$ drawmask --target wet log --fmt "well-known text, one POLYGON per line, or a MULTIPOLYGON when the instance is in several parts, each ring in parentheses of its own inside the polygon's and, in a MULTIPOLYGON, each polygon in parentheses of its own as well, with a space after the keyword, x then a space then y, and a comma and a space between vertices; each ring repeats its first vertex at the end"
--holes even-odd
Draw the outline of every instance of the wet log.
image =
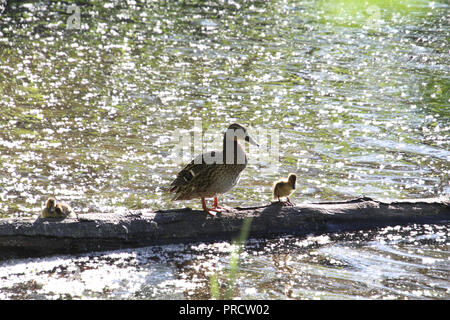
POLYGON ((384 202, 364 197, 347 201, 298 204, 294 206, 283 205, 276 202, 266 206, 241 208, 236 208, 232 211, 221 213, 214 217, 202 211, 193 210, 189 208, 159 211, 154 212, 146 209, 112 214, 99 213, 81 214, 78 219, 68 218, 61 220, 49 218, 43 219, 0 219, 0 259, 43 256, 57 254, 71 254, 87 252, 138 247, 162 244, 204 241, 230 240, 238 235, 245 217, 252 218, 250 236, 256 238, 271 238, 283 234, 302 235, 364 230, 393 225, 450 223, 449 197, 390 201, 384 202))

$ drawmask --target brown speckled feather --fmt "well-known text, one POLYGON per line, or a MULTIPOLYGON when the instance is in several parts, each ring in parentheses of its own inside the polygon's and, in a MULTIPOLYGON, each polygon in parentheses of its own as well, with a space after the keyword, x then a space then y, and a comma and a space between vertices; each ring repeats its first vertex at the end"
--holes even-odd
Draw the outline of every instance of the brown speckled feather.
POLYGON ((208 164, 204 163, 195 165, 193 160, 178 174, 176 179, 172 182, 170 191, 176 193, 173 200, 188 200, 201 197, 212 197, 226 192, 236 185, 239 180, 240 174, 245 168, 247 164, 240 164, 236 165, 232 164, 208 164))

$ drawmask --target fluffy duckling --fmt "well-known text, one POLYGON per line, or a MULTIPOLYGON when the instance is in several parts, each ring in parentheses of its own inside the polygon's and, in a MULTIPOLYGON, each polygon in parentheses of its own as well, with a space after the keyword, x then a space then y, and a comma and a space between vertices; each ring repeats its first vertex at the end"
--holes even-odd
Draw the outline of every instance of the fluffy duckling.
POLYGON ((56 198, 51 197, 49 198, 48 198, 46 202, 45 207, 42 211, 40 217, 43 218, 54 217, 55 215, 56 198))
POLYGON ((59 202, 57 203, 55 197, 51 197, 47 199, 45 207, 42 211, 40 217, 43 218, 57 218, 74 217, 78 217, 71 207, 67 204, 64 202, 59 202))
POLYGON ((58 216, 65 217, 77 217, 78 219, 78 216, 74 211, 67 203, 63 202, 58 202, 55 207, 55 212, 58 216))
POLYGON ((287 199, 287 203, 291 205, 295 205, 290 201, 289 196, 295 191, 296 187, 296 182, 297 178, 296 174, 292 173, 290 173, 288 177, 288 179, 280 179, 273 184, 273 200, 278 199, 279 202, 281 202, 280 197, 286 197, 287 199))

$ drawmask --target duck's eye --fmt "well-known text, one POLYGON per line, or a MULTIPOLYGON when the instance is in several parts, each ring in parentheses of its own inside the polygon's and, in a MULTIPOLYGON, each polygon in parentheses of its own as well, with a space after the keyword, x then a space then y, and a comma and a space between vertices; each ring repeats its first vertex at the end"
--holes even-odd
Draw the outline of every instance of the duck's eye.
POLYGON ((246 136, 245 137, 245 141, 248 142, 249 142, 249 138, 250 139, 248 135, 246 136))

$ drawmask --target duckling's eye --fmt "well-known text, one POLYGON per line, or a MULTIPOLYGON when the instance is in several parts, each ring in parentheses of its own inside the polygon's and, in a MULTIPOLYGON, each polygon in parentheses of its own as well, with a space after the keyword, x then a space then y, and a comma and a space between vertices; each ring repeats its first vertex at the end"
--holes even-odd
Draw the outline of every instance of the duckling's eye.
POLYGON ((249 135, 245 136, 245 141, 248 142, 249 142, 249 136, 247 136, 249 135))

